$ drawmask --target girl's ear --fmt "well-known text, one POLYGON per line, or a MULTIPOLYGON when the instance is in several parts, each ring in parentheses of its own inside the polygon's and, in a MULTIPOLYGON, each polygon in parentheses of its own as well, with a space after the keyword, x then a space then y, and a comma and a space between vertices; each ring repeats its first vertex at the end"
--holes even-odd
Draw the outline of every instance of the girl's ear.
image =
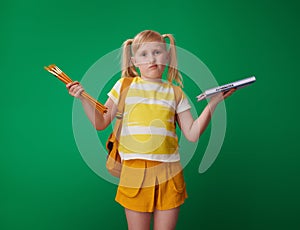
POLYGON ((139 68, 139 64, 137 63, 135 58, 133 57, 130 58, 132 64, 136 67, 139 68))
POLYGON ((131 61, 134 66, 136 66, 136 61, 134 57, 131 57, 131 61))
POLYGON ((171 53, 167 52, 166 59, 166 64, 169 64, 170 60, 170 54, 171 53))
POLYGON ((168 64, 170 61, 170 57, 171 55, 169 51, 167 54, 167 60, 168 64))

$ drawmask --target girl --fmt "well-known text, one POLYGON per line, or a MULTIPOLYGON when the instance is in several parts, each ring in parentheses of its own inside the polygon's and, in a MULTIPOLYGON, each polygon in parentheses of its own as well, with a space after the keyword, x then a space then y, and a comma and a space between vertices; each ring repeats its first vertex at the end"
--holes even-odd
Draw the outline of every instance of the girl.
POLYGON ((115 200, 124 207, 129 230, 149 230, 152 214, 154 219, 154 230, 170 230, 175 228, 180 208, 187 196, 178 150, 178 139, 176 135, 175 122, 177 122, 185 137, 190 141, 196 141, 206 128, 218 103, 232 94, 235 90, 219 94, 211 98, 207 106, 195 121, 191 115, 189 102, 180 87, 172 85, 173 80, 182 86, 181 76, 177 69, 176 49, 174 39, 171 34, 162 35, 152 30, 145 30, 136 35, 133 39, 128 39, 123 43, 122 76, 108 94, 108 99, 104 105, 109 109, 106 114, 99 113, 81 94, 84 90, 80 83, 76 81, 65 85, 71 95, 80 99, 87 116, 97 130, 103 130, 110 124, 116 115, 118 101, 120 94, 120 90, 124 77, 134 77, 126 96, 119 150, 123 165, 119 184, 115 200), (163 81, 162 77, 164 70, 168 64, 168 81, 163 81), (170 46, 167 50, 166 37, 170 42, 170 46))

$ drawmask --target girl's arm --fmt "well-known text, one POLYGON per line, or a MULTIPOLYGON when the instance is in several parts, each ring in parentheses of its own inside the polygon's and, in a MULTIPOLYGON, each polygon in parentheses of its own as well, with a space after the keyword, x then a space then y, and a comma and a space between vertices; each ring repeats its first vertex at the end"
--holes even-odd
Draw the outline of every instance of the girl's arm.
POLYGON ((180 127, 184 135, 189 141, 196 142, 202 133, 204 132, 208 125, 211 119, 211 117, 215 109, 219 102, 231 95, 235 90, 236 89, 233 89, 225 93, 220 93, 211 98, 211 99, 208 104, 202 112, 200 116, 195 120, 194 120, 190 111, 191 110, 187 110, 183 112, 178 114, 178 119, 177 119, 180 127))
POLYGON ((80 99, 85 112, 88 118, 91 122, 94 127, 98 130, 103 130, 109 125, 116 115, 117 107, 113 101, 109 98, 108 99, 105 104, 107 108, 107 113, 103 114, 97 110, 95 108, 88 100, 81 95, 81 94, 84 90, 80 83, 77 80, 66 85, 67 89, 69 90, 69 94, 75 97, 80 99))

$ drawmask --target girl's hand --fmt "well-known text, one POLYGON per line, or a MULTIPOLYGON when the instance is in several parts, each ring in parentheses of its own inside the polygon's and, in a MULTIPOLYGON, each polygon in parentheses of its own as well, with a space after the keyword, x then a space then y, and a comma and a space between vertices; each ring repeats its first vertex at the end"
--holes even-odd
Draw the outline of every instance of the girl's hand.
POLYGON ((220 102, 228 97, 233 94, 236 90, 234 87, 233 89, 232 89, 228 91, 219 93, 212 97, 211 98, 210 103, 216 105, 220 102))
POLYGON ((77 81, 73 81, 73 82, 66 84, 66 88, 68 89, 69 94, 77 98, 81 99, 83 98, 81 94, 84 90, 84 89, 81 84, 77 81))

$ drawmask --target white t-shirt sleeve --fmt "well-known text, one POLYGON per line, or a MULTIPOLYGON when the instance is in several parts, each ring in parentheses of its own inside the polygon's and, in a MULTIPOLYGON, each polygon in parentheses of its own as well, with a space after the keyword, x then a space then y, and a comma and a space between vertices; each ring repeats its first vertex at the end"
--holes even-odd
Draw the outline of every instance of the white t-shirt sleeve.
POLYGON ((118 105, 119 100, 120 90, 123 80, 123 78, 122 78, 118 80, 113 87, 109 93, 107 94, 109 98, 111 98, 116 105, 118 105))
POLYGON ((191 105, 190 105, 188 100, 184 92, 182 90, 182 95, 181 99, 178 104, 176 108, 176 113, 178 114, 185 111, 190 109, 191 107, 191 105))

